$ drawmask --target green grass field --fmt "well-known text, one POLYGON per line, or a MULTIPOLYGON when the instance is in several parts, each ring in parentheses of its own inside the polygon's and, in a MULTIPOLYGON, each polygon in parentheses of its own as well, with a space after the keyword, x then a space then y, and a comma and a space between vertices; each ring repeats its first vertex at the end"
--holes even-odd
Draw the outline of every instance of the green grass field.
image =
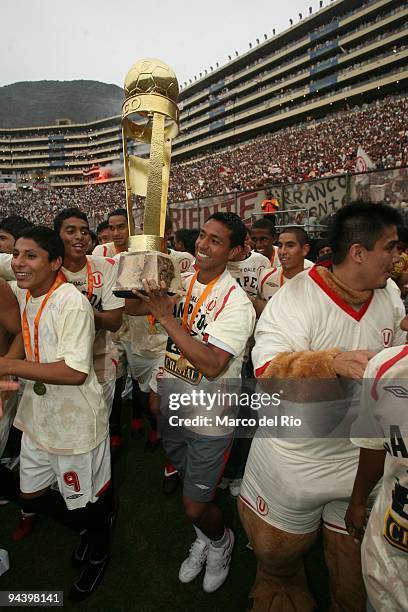
MULTIPOLYGON (((127 427, 125 431, 126 445, 115 464, 115 475, 120 504, 113 540, 111 562, 102 584, 91 598, 80 604, 74 604, 65 599, 64 610, 80 609, 91 612, 202 612, 207 611, 238 612, 244 608, 255 573, 255 559, 252 551, 246 548, 247 539, 239 521, 235 502, 226 491, 217 492, 217 502, 223 507, 228 525, 232 527, 236 535, 236 543, 230 574, 225 584, 214 594, 205 594, 201 587, 202 575, 186 586, 178 582, 178 570, 194 537, 194 531, 184 517, 179 493, 169 498, 161 493, 163 457, 162 451, 144 454, 143 441, 130 439, 127 427)), ((0 578, 0 590, 62 590, 66 593, 79 572, 70 568, 69 562, 71 553, 77 541, 76 535, 44 517, 39 517, 33 535, 20 542, 13 542, 10 537, 18 519, 18 511, 15 505, 0 506, 0 548, 7 548, 10 556, 10 570, 0 578)), ((319 543, 307 557, 307 570, 311 588, 322 612, 328 608, 327 575, 319 543)))

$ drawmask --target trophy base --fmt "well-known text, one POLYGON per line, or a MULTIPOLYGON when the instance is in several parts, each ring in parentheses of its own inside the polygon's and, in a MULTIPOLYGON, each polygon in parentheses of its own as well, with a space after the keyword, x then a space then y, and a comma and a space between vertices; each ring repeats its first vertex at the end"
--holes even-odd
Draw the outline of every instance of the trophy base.
POLYGON ((114 295, 127 299, 137 299, 131 290, 135 289, 144 294, 144 290, 142 282, 144 279, 153 280, 158 284, 163 280, 166 284, 169 295, 184 295, 184 290, 182 284, 178 263, 168 254, 156 251, 144 251, 136 252, 132 252, 121 253, 118 264, 118 271, 116 285, 113 290, 114 295))

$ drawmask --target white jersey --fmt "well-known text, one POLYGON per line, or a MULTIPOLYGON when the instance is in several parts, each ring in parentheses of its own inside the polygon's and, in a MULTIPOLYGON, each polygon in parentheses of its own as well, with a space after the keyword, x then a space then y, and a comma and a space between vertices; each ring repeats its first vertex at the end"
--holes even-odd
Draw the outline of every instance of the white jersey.
POLYGON ((365 371, 360 415, 356 425, 359 435, 379 437, 359 439, 353 439, 354 443, 363 448, 378 450, 385 448, 387 452, 383 477, 380 490, 370 516, 362 544, 362 561, 363 575, 370 603, 377 611, 398 612, 408 609, 408 422, 407 416, 408 394, 408 346, 400 346, 384 350, 370 361, 365 371))
POLYGON ((281 264, 278 252, 278 247, 273 245, 272 247, 272 251, 270 259, 270 266, 273 267, 279 267, 281 264))
MULTIPOLYGON (((183 371, 176 368, 180 358, 180 351, 169 336, 164 361, 163 384, 168 379, 172 379, 171 388, 176 386, 175 379, 180 379, 176 389, 189 394, 194 388, 211 389, 213 393, 218 392, 228 391, 229 387, 228 379, 240 379, 243 358, 246 344, 253 330, 255 319, 255 311, 250 301, 244 292, 226 269, 221 277, 206 297, 192 323, 190 333, 193 338, 220 348, 230 353, 232 357, 224 371, 220 373, 215 381, 208 381, 196 367, 189 362, 183 371)), ((225 406, 218 404, 211 409, 210 416, 214 419, 204 431, 199 428, 195 430, 206 435, 223 435, 226 431, 230 431, 231 427, 224 427, 215 421, 215 414, 225 414, 225 406)), ((197 281, 193 287, 189 309, 189 317, 207 286, 197 281)), ((187 296, 183 296, 175 308, 175 317, 182 319, 187 296)), ((187 292, 193 277, 192 272, 183 276, 183 285, 187 292)), ((206 414, 206 409, 198 407, 198 414, 206 414)))
MULTIPOLYGON (((88 296, 88 277, 87 264, 79 272, 72 272, 63 267, 62 270, 68 282, 72 284, 83 294, 88 298, 91 305, 97 312, 113 310, 124 307, 124 299, 118 298, 114 295, 112 291, 116 281, 117 269, 117 265, 115 259, 95 256, 87 256, 87 260, 91 266, 93 287, 92 288, 92 295, 88 296)), ((106 330, 100 329, 96 331, 94 347, 94 369, 100 382, 116 378, 117 353, 113 343, 111 333, 106 330)))
POLYGON ((93 249, 92 255, 96 256, 113 258, 114 256, 118 254, 118 253, 115 246, 113 242, 109 242, 104 244, 98 245, 93 249))
POLYGON ((241 261, 228 261, 227 268, 231 275, 239 284, 242 288, 249 296, 254 297, 258 296, 258 288, 260 279, 265 269, 270 269, 270 260, 262 254, 252 251, 247 258, 241 261))
MULTIPOLYGON (((294 277, 291 279, 284 276, 283 267, 278 267, 280 268, 264 269, 261 273, 258 288, 258 296, 267 301, 286 283, 290 282, 294 277)), ((304 262, 304 271, 315 264, 306 260, 304 262)))
POLYGON ((14 273, 11 267, 11 262, 13 258, 13 254, 4 253, 0 253, 0 277, 6 280, 12 280, 15 278, 14 273))
MULTIPOLYGON (((131 349, 133 353, 149 359, 163 355, 165 351, 167 340, 167 334, 163 328, 158 322, 154 322, 146 316, 129 316, 128 321, 131 349)), ((181 274, 189 272, 194 273, 194 257, 189 253, 169 249, 169 254, 177 260, 181 274)))
MULTIPOLYGON (((24 432, 42 449, 55 454, 82 454, 95 448, 108 436, 108 410, 103 397, 103 393, 93 368, 92 352, 95 332, 93 310, 87 299, 69 283, 64 283, 52 293, 43 310, 38 329, 40 363, 52 363, 63 360, 70 368, 88 374, 82 386, 46 384, 46 393, 38 396, 34 391, 34 382, 27 380, 14 423, 15 426, 24 432)), ((31 339, 34 337, 34 321, 44 297, 29 298, 26 310, 31 339)), ((22 313, 26 304, 26 291, 15 286, 14 290, 22 313)))
POLYGON ((174 258, 176 259, 180 269, 180 273, 186 273, 192 270, 195 259, 193 255, 188 252, 179 251, 171 249, 168 249, 168 253, 174 258))
MULTIPOLYGON (((309 270, 299 274, 281 288, 267 304, 259 320, 255 334, 255 346, 252 353, 254 368, 257 376, 276 355, 283 352, 318 351, 335 348, 347 351, 361 349, 377 352, 389 346, 403 344, 405 336, 398 326, 404 315, 403 303, 389 287, 375 290, 368 301, 355 310, 332 291, 319 274, 317 266, 309 270)), ((357 456, 356 451, 347 439, 323 438, 295 439, 284 439, 272 438, 268 435, 260 441, 283 454, 297 455, 303 460, 309 458, 315 461, 328 458, 357 456)))

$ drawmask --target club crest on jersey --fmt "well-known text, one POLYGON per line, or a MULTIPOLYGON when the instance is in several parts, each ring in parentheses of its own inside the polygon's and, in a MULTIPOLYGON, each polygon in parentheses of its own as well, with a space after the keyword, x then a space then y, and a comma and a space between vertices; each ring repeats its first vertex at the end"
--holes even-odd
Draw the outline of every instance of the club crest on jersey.
POLYGON ((267 515, 269 511, 269 510, 268 506, 266 502, 262 497, 258 496, 256 502, 257 509, 259 514, 263 516, 267 515))
POLYGON ((211 312, 215 308, 216 304, 216 299, 211 299, 208 303, 206 307, 206 312, 207 314, 211 312))
POLYGON ((394 337, 394 333, 392 329, 388 328, 384 328, 381 332, 383 340, 383 344, 384 348, 388 348, 392 346, 392 342, 394 337))
POLYGON ((185 272, 189 269, 190 265, 190 261, 188 258, 184 258, 179 261, 179 264, 180 272, 185 272))
POLYGON ((102 285, 102 281, 103 277, 102 273, 98 271, 94 271, 92 275, 93 279, 94 287, 97 288, 101 287, 102 285))

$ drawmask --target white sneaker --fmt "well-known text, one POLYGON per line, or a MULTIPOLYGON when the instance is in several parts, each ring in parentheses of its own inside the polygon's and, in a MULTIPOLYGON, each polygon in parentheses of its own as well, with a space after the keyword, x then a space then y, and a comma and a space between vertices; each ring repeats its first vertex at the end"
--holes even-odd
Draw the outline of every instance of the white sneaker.
POLYGON ((207 557, 206 570, 203 582, 203 588, 205 592, 210 593, 218 589, 224 582, 227 578, 231 561, 231 556, 234 544, 234 535, 231 529, 227 528, 228 540, 226 544, 222 547, 217 548, 210 544, 207 557))
POLYGON ((209 544, 200 539, 197 538, 190 548, 189 556, 182 564, 179 571, 179 580, 183 583, 189 583, 200 573, 206 561, 209 548, 209 544))
POLYGON ((232 497, 236 498, 239 496, 242 482, 242 479, 232 479, 229 484, 229 490, 232 497))

